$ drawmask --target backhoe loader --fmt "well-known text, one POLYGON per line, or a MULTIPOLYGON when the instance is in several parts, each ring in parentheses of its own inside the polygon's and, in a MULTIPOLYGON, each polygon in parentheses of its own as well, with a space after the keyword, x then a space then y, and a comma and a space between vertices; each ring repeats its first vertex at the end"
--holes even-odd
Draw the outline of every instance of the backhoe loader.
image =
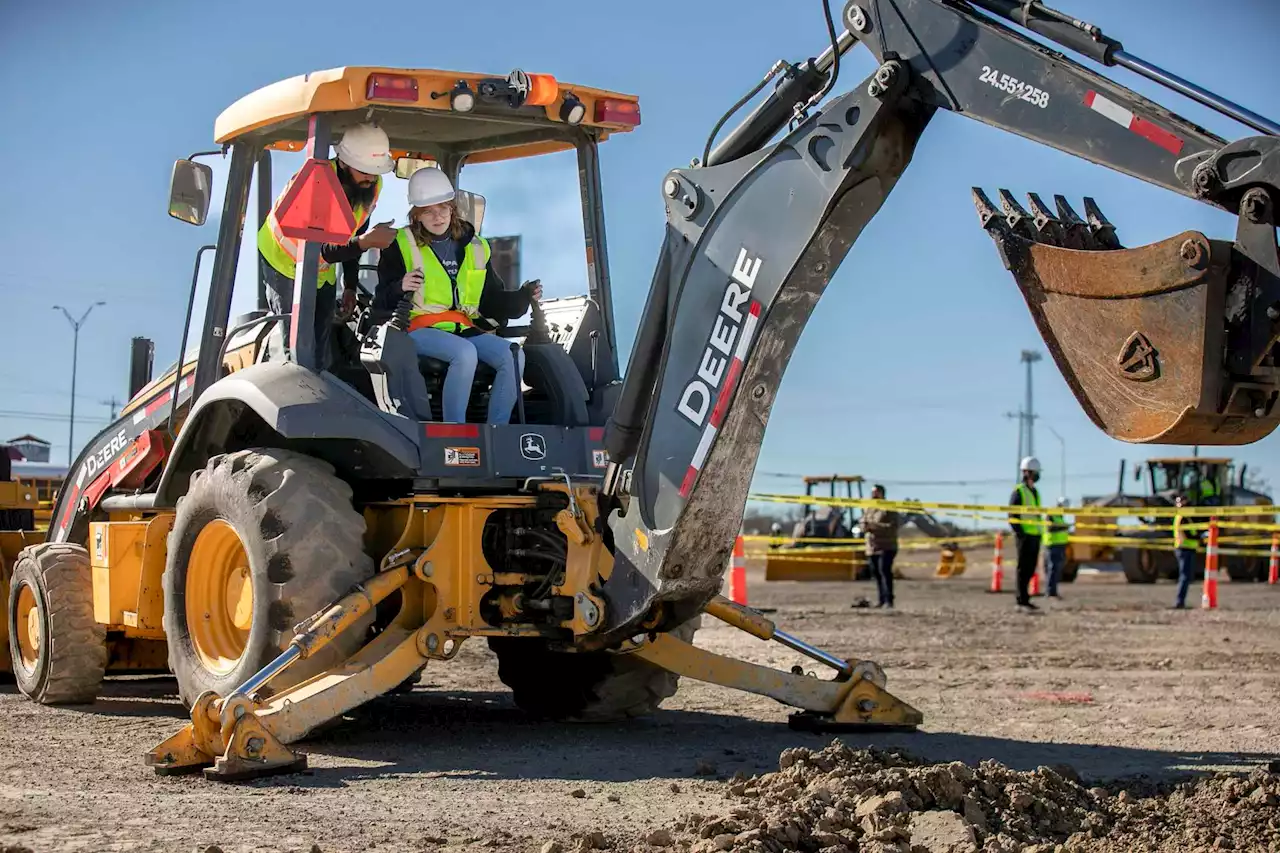
MULTIPOLYGON (((850 0, 816 58, 776 64, 739 105, 774 87, 717 145, 714 132, 698 162, 662 178, 668 226, 625 375, 618 370, 599 179, 598 142, 639 123, 636 99, 517 72, 506 78, 381 68, 341 68, 287 80, 245 97, 218 117, 213 138, 231 155, 199 356, 84 451, 59 499, 48 543, 25 550, 11 583, 32 634, 15 662, 21 689, 38 700, 93 696, 111 641, 162 636, 192 721, 146 755, 156 771, 231 780, 298 768, 306 756, 289 747, 319 725, 401 684, 432 661, 449 661, 468 638, 486 637, 519 706, 549 718, 614 718, 653 710, 682 675, 767 695, 800 710, 794 725, 918 725, 922 715, 887 692, 881 667, 820 651, 718 595, 773 400, 801 330, 835 270, 896 183, 936 111, 947 109, 1238 214, 1234 243, 1192 233, 1129 250, 1091 199, 1080 218, 1069 204, 973 192, 978 214, 1084 410, 1107 434, 1131 442, 1242 444, 1267 436, 1280 420, 1280 274, 1273 215, 1280 188, 1280 126, 1132 56, 1097 27, 1023 0, 850 0), (276 150, 299 150, 323 162, 333 134, 368 119, 384 126, 400 159, 434 161, 455 179, 474 163, 553 150, 577 150, 591 294, 577 303, 573 334, 505 330, 524 344, 542 403, 508 426, 418 421, 387 387, 398 320, 368 319, 360 360, 375 388, 317 365, 312 336, 319 243, 304 242, 291 314, 227 322, 252 170, 276 150), (1011 23, 1101 64, 1131 67, 1252 127, 1261 134, 1228 143, 1013 28, 1011 23), (705 613, 830 666, 831 679, 773 670, 700 650, 688 641, 705 613), (244 359, 228 374, 223 355, 271 325, 288 327, 285 357, 244 359), (880 65, 868 78, 839 93, 840 55, 861 43, 880 65), (185 410, 172 444, 163 439, 167 405, 185 410)), ((200 224, 209 210, 209 167, 186 160, 176 165, 171 213, 200 224)), ((318 194, 315 206, 289 219, 300 234, 327 234, 323 223, 349 216, 343 197, 318 194)))

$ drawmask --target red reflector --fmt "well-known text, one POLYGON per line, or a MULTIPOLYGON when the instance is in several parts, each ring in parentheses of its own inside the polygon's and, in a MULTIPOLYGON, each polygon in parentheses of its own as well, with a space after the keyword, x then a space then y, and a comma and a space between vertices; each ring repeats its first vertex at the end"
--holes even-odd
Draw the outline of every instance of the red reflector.
POLYGON ((595 442, 603 441, 605 429, 601 427, 593 427, 589 429, 589 440, 595 442))
POLYGON ((479 424, 436 424, 430 423, 425 425, 425 433, 427 438, 479 438, 479 424))
POLYGON ((609 123, 630 125, 635 126, 641 123, 639 107, 637 102, 606 98, 595 101, 594 120, 598 123, 609 123))
POLYGON ((354 217, 336 173, 325 160, 311 159, 306 162, 281 200, 275 212, 281 231, 285 236, 300 240, 335 243, 346 243, 357 228, 354 217))
POLYGON ((366 98, 370 100, 388 100, 410 102, 418 102, 418 81, 413 77, 385 74, 373 74, 368 78, 366 98))

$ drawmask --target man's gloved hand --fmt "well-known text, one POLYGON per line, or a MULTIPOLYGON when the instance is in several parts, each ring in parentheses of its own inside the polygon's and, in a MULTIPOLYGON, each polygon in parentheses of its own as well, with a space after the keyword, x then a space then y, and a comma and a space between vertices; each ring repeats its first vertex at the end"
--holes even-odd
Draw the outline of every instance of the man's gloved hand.
POLYGON ((543 294, 543 289, 539 279, 535 280, 527 281, 521 285, 521 290, 526 291, 531 301, 540 301, 543 294))
POLYGON ((357 310, 357 291, 353 288, 345 288, 342 294, 340 306, 340 314, 344 317, 350 317, 357 310))
POLYGON ((359 237, 357 242, 359 247, 362 251, 374 248, 382 250, 387 248, 395 241, 397 232, 392 226, 394 220, 379 223, 367 232, 359 237))

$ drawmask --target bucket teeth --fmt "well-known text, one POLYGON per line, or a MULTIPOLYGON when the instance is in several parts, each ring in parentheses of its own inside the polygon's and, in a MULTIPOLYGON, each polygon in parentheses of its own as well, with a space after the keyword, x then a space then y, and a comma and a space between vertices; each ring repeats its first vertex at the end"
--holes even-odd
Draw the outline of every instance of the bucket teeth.
POLYGON ((981 188, 973 186, 972 191, 973 201, 980 220, 981 227, 988 229, 995 222, 1001 222, 1001 218, 997 208, 981 188))
POLYGON ((1092 198, 1085 196, 1084 201, 1086 218, 1091 232, 1104 249, 1117 249, 1122 247, 1116 236, 1114 227, 1106 218, 1092 198))
POLYGON ((1000 189, 998 193, 1007 225, 1016 232, 1024 236, 1034 236, 1034 231, 1032 227, 1031 216, 1018 202, 1008 190, 1000 189))
POLYGON ((1028 201, 1035 227, 1042 241, 1059 245, 1063 245, 1063 231, 1059 221, 1044 203, 1037 193, 1032 192, 1028 194, 1028 201))

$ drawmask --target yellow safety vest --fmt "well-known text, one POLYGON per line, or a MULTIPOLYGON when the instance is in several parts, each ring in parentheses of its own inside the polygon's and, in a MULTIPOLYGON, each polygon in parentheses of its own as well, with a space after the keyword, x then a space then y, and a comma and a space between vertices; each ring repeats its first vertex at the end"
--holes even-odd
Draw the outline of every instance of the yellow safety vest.
MULTIPOLYGON (((1025 535, 1042 535, 1045 525, 1043 515, 1025 515, 1011 514, 1025 535)), ((1020 482, 1016 487, 1020 497, 1021 505, 1026 506, 1040 506, 1039 498, 1037 494, 1020 482)))
POLYGON ((1068 544, 1070 535, 1069 529, 1066 525, 1065 518, 1060 514, 1050 517, 1049 523, 1050 528, 1047 533, 1047 544, 1051 546, 1056 545, 1064 545, 1068 544), (1058 531, 1051 528, 1056 525, 1062 527, 1058 531))
POLYGON ((1175 549, 1181 549, 1198 550, 1199 543, 1197 535, 1188 535, 1187 529, 1198 529, 1199 525, 1188 525, 1184 527, 1184 516, 1180 515, 1175 515, 1173 525, 1174 545, 1175 549))
POLYGON ((435 254, 429 247, 425 251, 417 243, 409 228, 402 228, 397 232, 396 242, 404 260, 406 272, 421 269, 424 275, 423 288, 415 295, 414 306, 410 312, 410 331, 422 328, 437 328, 452 333, 474 325, 474 319, 480 316, 479 306, 486 279, 486 268, 491 252, 488 241, 475 235, 467 245, 455 281, 451 279, 435 254))
MULTIPOLYGON (((276 209, 284 195, 288 192, 297 176, 295 173, 278 197, 257 235, 257 244, 259 251, 273 269, 292 280, 296 274, 296 266, 301 254, 300 242, 283 234, 276 217, 276 209)), ((367 208, 359 204, 351 208, 356 222, 352 237, 370 217, 379 197, 383 179, 379 176, 375 185, 373 199, 367 208)), ((318 287, 336 283, 337 269, 321 258, 319 262, 317 280, 318 287)), ((337 160, 330 160, 329 164, 336 174, 337 160)))

